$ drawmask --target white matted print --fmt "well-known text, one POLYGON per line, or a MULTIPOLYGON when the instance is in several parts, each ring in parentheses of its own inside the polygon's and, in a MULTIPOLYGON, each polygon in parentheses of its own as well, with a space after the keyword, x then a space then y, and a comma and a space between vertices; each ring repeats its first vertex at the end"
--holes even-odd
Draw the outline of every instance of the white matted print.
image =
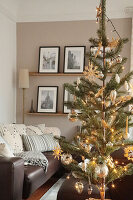
POLYGON ((59 61, 60 47, 40 47, 39 52, 39 68, 38 72, 41 73, 58 73, 59 65, 59 61))
MULTIPOLYGON (((74 95, 69 93, 65 88, 64 91, 64 102, 70 102, 74 101, 74 95)), ((71 112, 71 108, 70 110, 65 104, 64 107, 64 113, 70 113, 71 112)), ((80 113, 82 113, 78 110, 75 110, 75 112, 80 113)))
POLYGON ((85 64, 85 46, 78 46, 72 47, 66 46, 65 49, 65 53, 64 68, 64 73, 83 73, 85 64))
POLYGON ((38 86, 38 99, 37 112, 48 113, 56 113, 57 111, 57 102, 58 90, 58 86, 38 86))

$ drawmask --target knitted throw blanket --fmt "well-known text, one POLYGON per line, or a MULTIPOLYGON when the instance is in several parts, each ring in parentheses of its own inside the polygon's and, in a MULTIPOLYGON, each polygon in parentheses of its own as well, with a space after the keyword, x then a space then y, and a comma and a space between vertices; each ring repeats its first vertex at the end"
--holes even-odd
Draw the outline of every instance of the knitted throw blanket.
POLYGON ((16 157, 21 157, 24 161, 24 165, 28 165, 39 166, 43 168, 45 172, 47 171, 48 163, 48 161, 44 154, 40 153, 42 152, 25 151, 25 152, 15 154, 16 157))

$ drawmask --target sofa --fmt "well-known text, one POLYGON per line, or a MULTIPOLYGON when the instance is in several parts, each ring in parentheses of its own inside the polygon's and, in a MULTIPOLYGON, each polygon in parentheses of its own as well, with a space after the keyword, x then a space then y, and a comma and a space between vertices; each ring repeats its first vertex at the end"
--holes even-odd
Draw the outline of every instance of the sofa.
MULTIPOLYGON (((48 151, 42 152, 46 157, 48 161, 48 167, 46 173, 43 168, 39 166, 29 165, 24 165, 24 160, 21 158, 16 156, 12 156, 12 152, 7 156, 5 156, 6 154, 1 155, 1 145, 0 148, 0 198, 3 200, 19 200, 26 199, 36 190, 55 174, 55 173, 59 171, 61 165, 59 160, 54 158, 53 153, 53 151, 48 151)), ((47 127, 46 128, 44 124, 39 126, 29 126, 14 124, 1 124, 0 127, 0 133, 1 137, 5 142, 5 143, 9 145, 9 148, 11 148, 13 152, 13 155, 21 152, 26 151, 24 145, 23 147, 22 135, 37 135, 53 133, 53 135, 59 136, 61 131, 57 128, 47 127)), ((3 143, 3 141, 1 142, 0 140, 0 143, 3 143)))

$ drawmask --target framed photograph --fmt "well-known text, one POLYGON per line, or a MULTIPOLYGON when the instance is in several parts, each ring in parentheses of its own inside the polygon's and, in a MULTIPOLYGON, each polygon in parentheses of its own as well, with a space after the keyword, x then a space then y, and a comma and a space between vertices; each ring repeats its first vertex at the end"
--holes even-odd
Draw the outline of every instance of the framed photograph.
MULTIPOLYGON (((95 56, 98 50, 98 47, 92 46, 90 47, 92 55, 95 56)), ((103 47, 101 47, 99 52, 99 56, 100 54, 102 57, 103 53, 103 47)), ((110 47, 106 47, 105 52, 107 52, 105 53, 110 52, 111 48, 110 50, 110 47)), ((110 59, 106 59, 107 63, 108 62, 112 61, 110 59)))
POLYGON ((56 113, 57 111, 57 102, 58 90, 58 86, 38 86, 38 92, 37 103, 38 101, 37 106, 37 112, 44 113, 56 113))
POLYGON ((40 47, 39 50, 39 65, 38 72, 41 73, 58 73, 59 69, 59 63, 60 47, 58 46, 54 47, 40 47))
MULTIPOLYGON (((64 102, 70 101, 70 102, 74 100, 74 95, 70 94, 64 87, 64 102)), ((66 113, 70 113, 71 109, 69 109, 65 104, 63 107, 63 112, 66 113)), ((78 110, 74 110, 78 113, 82 113, 78 110)))
POLYGON ((85 64, 85 51, 86 47, 84 46, 66 46, 64 50, 64 73, 83 73, 85 64))

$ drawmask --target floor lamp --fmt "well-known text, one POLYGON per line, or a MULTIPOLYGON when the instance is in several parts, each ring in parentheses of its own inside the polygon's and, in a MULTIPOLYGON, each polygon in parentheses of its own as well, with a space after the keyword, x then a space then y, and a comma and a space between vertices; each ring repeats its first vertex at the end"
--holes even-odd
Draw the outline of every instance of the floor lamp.
POLYGON ((25 89, 29 88, 29 73, 28 69, 20 69, 19 72, 19 88, 23 89, 23 109, 22 107, 23 112, 22 113, 23 115, 22 118, 23 116, 22 120, 23 119, 22 123, 23 122, 24 125, 24 120, 25 104, 25 89))

